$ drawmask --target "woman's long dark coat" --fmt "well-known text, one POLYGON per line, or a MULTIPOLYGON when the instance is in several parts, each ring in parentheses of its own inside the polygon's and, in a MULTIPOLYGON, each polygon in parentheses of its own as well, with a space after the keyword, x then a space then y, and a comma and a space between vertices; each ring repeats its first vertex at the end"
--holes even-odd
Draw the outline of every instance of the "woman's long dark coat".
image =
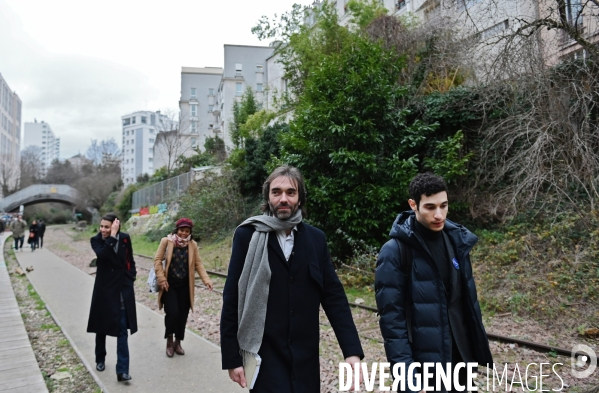
POLYGON ((119 236, 118 252, 113 251, 117 240, 111 236, 103 240, 101 233, 91 238, 91 245, 97 256, 97 269, 88 323, 87 332, 118 336, 119 329, 121 304, 120 297, 121 292, 127 310, 128 324, 131 334, 137 332, 136 308, 134 292, 134 283, 136 276, 136 270, 132 250, 131 240, 128 234, 121 232, 119 236))
MULTIPOLYGON (((300 223, 294 236, 294 249, 288 262, 285 258, 274 231, 270 233, 268 239, 269 264, 271 269, 271 276, 263 341, 259 352, 262 362, 253 393, 320 393, 319 326, 320 305, 324 310, 333 328, 345 358, 352 356, 364 357, 358 335, 344 290, 335 272, 330 258, 324 233, 320 230, 307 224, 300 223)), ((242 365, 237 338, 238 318, 237 308, 238 300, 238 281, 243 268, 250 240, 254 231, 253 226, 239 227, 235 234, 227 279, 223 294, 223 308, 221 316, 221 348, 223 369, 234 369, 242 365)))

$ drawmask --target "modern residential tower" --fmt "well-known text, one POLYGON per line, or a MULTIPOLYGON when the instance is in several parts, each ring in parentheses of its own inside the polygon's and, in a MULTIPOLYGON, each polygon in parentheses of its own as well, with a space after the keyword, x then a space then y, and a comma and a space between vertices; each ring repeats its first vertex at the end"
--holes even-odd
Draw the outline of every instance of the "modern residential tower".
POLYGON ((35 146, 40 148, 41 162, 41 175, 45 176, 52 162, 59 159, 60 151, 60 138, 56 137, 49 124, 44 121, 38 122, 36 118, 33 122, 25 122, 24 129, 24 141, 23 148, 35 146))
POLYGON ((122 116, 122 178, 125 185, 134 184, 137 180, 137 176, 145 174, 152 175, 154 172, 154 146, 157 134, 173 120, 167 117, 159 111, 154 112, 150 111, 138 111, 133 113, 122 116))
POLYGON ((20 99, 16 93, 12 91, 0 73, 0 170, 3 182, 10 188, 16 187, 19 177, 21 126, 21 111, 22 104, 20 99))

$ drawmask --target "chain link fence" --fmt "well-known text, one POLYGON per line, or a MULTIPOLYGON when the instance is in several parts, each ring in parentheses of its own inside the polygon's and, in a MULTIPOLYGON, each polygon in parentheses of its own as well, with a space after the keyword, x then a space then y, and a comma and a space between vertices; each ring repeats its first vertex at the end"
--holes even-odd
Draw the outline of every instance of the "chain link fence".
POLYGON ((178 198, 191 184, 194 178, 194 172, 188 172, 141 189, 133 193, 132 198, 132 211, 137 211, 141 208, 165 203, 178 198))

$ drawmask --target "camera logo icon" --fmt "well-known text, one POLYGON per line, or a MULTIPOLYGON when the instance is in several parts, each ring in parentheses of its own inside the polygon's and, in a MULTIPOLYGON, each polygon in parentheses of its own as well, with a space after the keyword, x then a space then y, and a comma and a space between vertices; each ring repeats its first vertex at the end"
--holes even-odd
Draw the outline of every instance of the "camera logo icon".
POLYGON ((597 356, 593 349, 586 345, 582 344, 577 344, 572 348, 571 355, 571 360, 572 376, 576 378, 582 379, 587 378, 594 372, 597 366, 597 356), (590 361, 590 365, 588 365, 588 368, 584 369, 589 361, 590 361))

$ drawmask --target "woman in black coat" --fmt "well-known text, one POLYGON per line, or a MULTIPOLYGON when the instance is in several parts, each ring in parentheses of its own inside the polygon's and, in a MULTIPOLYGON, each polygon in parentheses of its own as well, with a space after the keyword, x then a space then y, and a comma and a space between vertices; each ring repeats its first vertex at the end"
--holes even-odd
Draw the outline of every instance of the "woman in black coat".
POLYGON ((133 335, 137 330, 136 309, 134 291, 134 283, 136 276, 135 262, 133 256, 131 240, 128 234, 120 232, 120 222, 115 214, 106 214, 101 221, 99 234, 91 238, 91 245, 97 256, 97 269, 87 329, 91 333, 96 333, 96 369, 102 372, 105 368, 105 361, 106 351, 105 344, 107 335, 117 337, 117 362, 116 366, 117 380, 122 382, 130 380, 129 369, 129 355, 127 339, 127 328, 133 335))
POLYGON ((28 242, 33 252, 37 248, 38 242, 38 226, 36 221, 34 220, 29 228, 29 235, 28 242))

